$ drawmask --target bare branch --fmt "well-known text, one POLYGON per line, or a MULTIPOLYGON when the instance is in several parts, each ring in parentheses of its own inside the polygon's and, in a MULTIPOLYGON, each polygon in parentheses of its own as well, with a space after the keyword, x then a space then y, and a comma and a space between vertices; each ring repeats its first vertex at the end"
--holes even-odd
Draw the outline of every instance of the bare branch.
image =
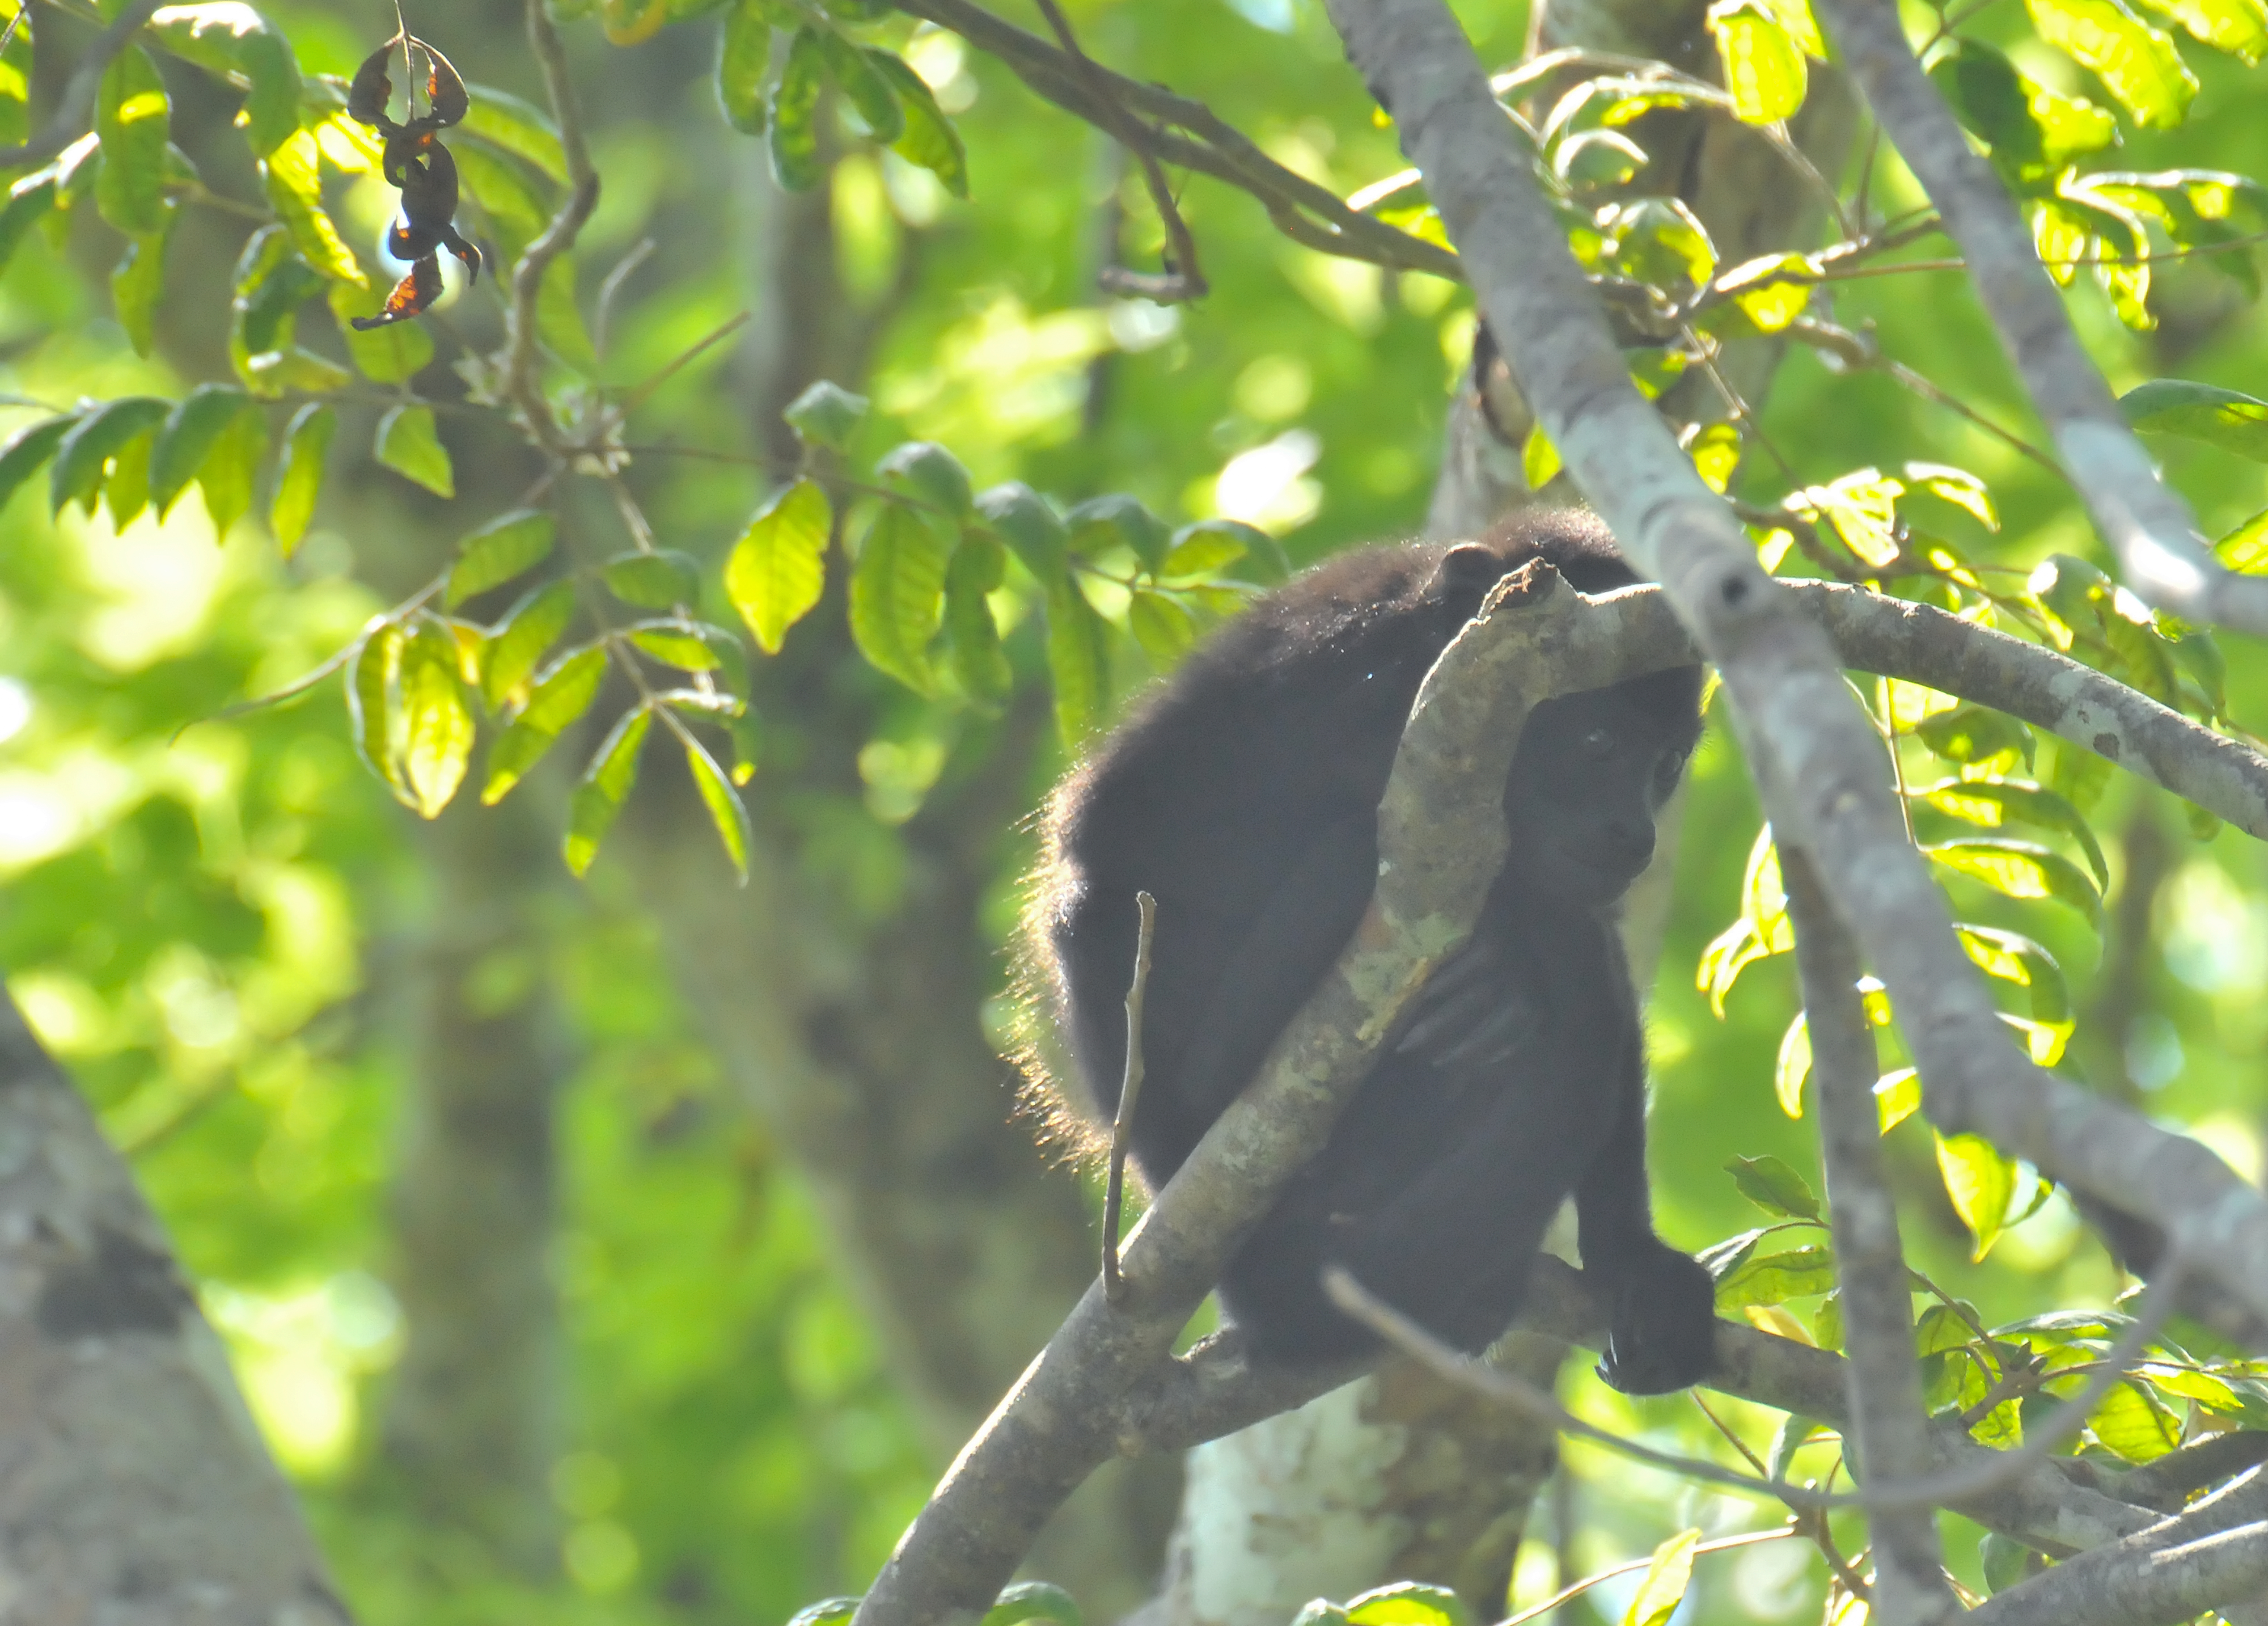
POLYGON ((563 437, 542 389, 537 341, 537 307, 545 275, 559 256, 569 252, 597 205, 600 181, 590 159, 577 95, 559 35, 542 0, 526 0, 525 11, 529 41, 541 69, 569 172, 570 194, 541 235, 529 244, 512 272, 503 365, 504 388, 543 448, 556 456, 563 451, 563 437))
MULTIPOLYGON (((100 81, 111 62, 124 49, 165 0, 133 0, 104 31, 77 63, 53 116, 39 133, 19 145, 0 148, 0 169, 15 169, 45 162, 85 134, 90 128, 100 81)), ((24 0, 17 15, 18 19, 28 11, 29 0, 24 0)))
POLYGON ((2205 546, 2188 504, 2160 479, 2152 461, 2124 422, 2102 374, 2084 351, 2016 206, 1987 161, 1976 152, 1907 45, 1896 7, 1888 0, 1825 0, 1821 17, 1876 116, 1937 209, 1946 232, 1960 248, 1977 292, 2030 398, 2052 431, 2062 461, 2135 592, 2194 621, 2268 634, 2268 580, 2235 575, 2221 566, 2205 546))
POLYGON ((1454 281, 1464 280, 1454 255, 1349 207, 1336 194, 1275 161, 1200 102, 1123 78, 1087 61, 1084 66, 1045 41, 1004 21, 971 0, 901 0, 901 10, 959 33, 974 45, 1005 62, 1037 95, 1118 137, 1139 155, 1204 173, 1251 195, 1265 206, 1277 226, 1305 247, 1394 269, 1420 270, 1454 281), (1172 129, 1153 129, 1135 121, 1123 132, 1096 97, 1105 92, 1123 108, 1172 129))
POLYGON ((1635 386, 1533 175, 1532 156, 1498 103, 1461 27, 1441 0, 1330 0, 1329 11, 1354 63, 1391 117, 1456 244, 1484 315, 1567 467, 1640 566, 1657 577, 1727 684, 1745 749, 1770 801, 1787 811, 1791 837, 1812 852, 1834 901, 1890 991, 1921 1069, 1932 1120, 1949 1133, 1977 1132, 2125 1209, 2162 1220, 2186 1253, 2254 1308, 2268 1315, 2268 1204, 2201 1146, 2110 1108, 2036 1067, 2015 1047, 1979 972, 1957 942, 1945 899, 1910 842, 1880 742, 1845 683, 1832 647, 1789 594, 1765 576, 1724 502, 1705 486, 1635 386))
POLYGON ((1124 1298, 1125 1284, 1120 1268, 1120 1231, 1125 1165, 1130 1148, 1132 1124, 1144 1077, 1142 1044, 1143 1014, 1154 938, 1155 900, 1148 891, 1137 891, 1138 930, 1133 973, 1124 1001, 1127 1029, 1126 1053, 1120 1090, 1114 1119, 1102 1216, 1101 1278, 1107 1298, 1115 1304, 1124 1298))
MULTIPOLYGON (((1857 987, 1861 970, 1854 943, 1835 917, 1806 854, 1786 846, 1781 854, 1798 957, 1819 1105, 1820 1134, 1849 1363, 1846 1370, 1859 1459, 1868 1484, 1926 1478, 1931 1450, 1913 1334, 1911 1280, 1904 1256, 1895 1205, 1882 1170, 1878 1109, 1872 1092, 1880 1070, 1872 1028, 1857 987)), ((1950 1621, 1960 1609, 1943 1577, 1942 1550, 1931 1510, 1911 1506, 1876 1511, 1869 1519, 1876 1561, 1874 1611, 1887 1626, 1912 1626, 1950 1621)))

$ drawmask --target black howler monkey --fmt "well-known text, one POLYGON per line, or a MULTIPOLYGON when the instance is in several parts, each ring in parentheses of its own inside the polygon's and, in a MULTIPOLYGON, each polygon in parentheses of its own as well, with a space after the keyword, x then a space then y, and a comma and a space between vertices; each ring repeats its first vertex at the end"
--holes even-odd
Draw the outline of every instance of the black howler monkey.
MULTIPOLYGON (((1697 1381, 1712 1364, 1712 1297, 1707 1272, 1653 1234, 1645 1163, 1643 1038, 1614 907, 1652 855, 1654 817, 1698 735, 1699 669, 1687 667, 1543 703, 1528 716, 1505 789, 1510 852, 1471 937, 1420 989, 1318 1158, 1300 1171, 1232 1257, 1219 1288, 1225 1312, 1262 1358, 1302 1363, 1359 1353, 1375 1340, 1327 1301, 1318 1278, 1332 1261, 1447 1341, 1477 1353, 1509 1325, 1542 1238, 1564 1197, 1575 1197, 1584 1264, 1612 1309, 1604 1376, 1630 1393, 1661 1393, 1697 1381)), ((1032 935, 1063 1009, 1079 1072, 1106 1117, 1120 1088, 1139 890, 1158 900, 1144 1028, 1145 1081, 1131 1127, 1135 1160, 1154 1187, 1178 1169, 1336 959, 1366 909, 1378 867, 1376 810, 1420 680, 1501 576, 1532 558, 1546 559, 1581 591, 1603 592, 1637 580, 1595 520, 1563 512, 1519 517, 1483 542, 1377 549, 1338 557, 1261 598, 1202 646, 1061 786, 1050 803, 1032 935)))

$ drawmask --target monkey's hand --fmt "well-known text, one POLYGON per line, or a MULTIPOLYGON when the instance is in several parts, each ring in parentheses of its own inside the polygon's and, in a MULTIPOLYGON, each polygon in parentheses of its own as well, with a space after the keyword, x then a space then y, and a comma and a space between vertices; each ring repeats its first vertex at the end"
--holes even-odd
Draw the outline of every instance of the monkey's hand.
POLYGON ((1713 1282, 1705 1268, 1689 1256, 1658 1242, 1618 1263, 1609 1281, 1609 1338, 1597 1374, 1614 1388, 1631 1395, 1672 1393, 1701 1380, 1713 1369, 1714 1310, 1713 1282))

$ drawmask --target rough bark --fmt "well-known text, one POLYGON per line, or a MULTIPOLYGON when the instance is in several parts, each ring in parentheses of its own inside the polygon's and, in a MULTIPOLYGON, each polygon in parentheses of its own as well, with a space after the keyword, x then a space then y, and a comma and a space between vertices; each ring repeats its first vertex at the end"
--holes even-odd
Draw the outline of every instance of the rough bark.
POLYGON ((222 1344, 201 1314, 157 1222, 72 1086, 33 1037, 12 1003, 0 997, 0 1610, 11 1621, 114 1626, 339 1626, 351 1619, 236 1388, 222 1344))

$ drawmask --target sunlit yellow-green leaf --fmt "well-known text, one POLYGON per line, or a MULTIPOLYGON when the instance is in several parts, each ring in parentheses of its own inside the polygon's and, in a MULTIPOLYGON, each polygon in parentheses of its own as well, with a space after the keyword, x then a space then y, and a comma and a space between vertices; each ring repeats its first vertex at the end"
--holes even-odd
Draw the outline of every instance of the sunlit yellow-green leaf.
MULTIPOLYGON (((500 801, 550 747, 560 733, 578 721, 594 700, 608 664, 604 649, 591 646, 561 658, 538 677, 524 707, 488 753, 489 777, 481 795, 484 806, 500 801)), ((510 657, 518 665, 543 628, 536 625, 510 657)), ((485 691, 502 652, 492 643, 482 675, 485 691)), ((562 625, 572 611, 571 587, 562 581, 551 586, 567 590, 566 615, 559 617, 562 625)), ((507 676, 507 681, 496 691, 507 696, 523 679, 507 676)), ((532 612, 541 598, 525 607, 532 612)))
POLYGON ((750 830, 747 811, 725 772, 702 746, 688 734, 682 737, 689 770, 741 884, 747 882, 750 830))
POLYGON ((2256 0, 2139 0, 2141 4, 2175 21, 2196 40, 2236 57, 2249 66, 2257 64, 2268 48, 2268 11, 2256 0))
POLYGON ((717 84, 719 103, 729 125, 744 134, 759 137, 765 129, 764 90, 770 67, 772 23, 765 9, 755 0, 736 0, 726 15, 721 35, 717 84))
POLYGON ((286 558, 298 546, 312 521, 320 491, 326 458, 338 423, 335 410, 324 403, 308 403, 294 413, 285 436, 270 513, 270 528, 286 558))
POLYGON ((1048 587, 1046 649, 1059 733, 1066 746, 1077 747, 1099 714, 1108 686, 1106 626, 1067 572, 1048 587))
POLYGON ((1922 1105, 1923 1093, 1918 1069, 1909 1067, 1886 1073, 1877 1082, 1874 1088, 1881 1132, 1886 1135, 1918 1110, 1922 1105))
POLYGON ((129 239, 125 253, 112 273, 111 285, 114 306, 120 326, 138 355, 149 357, 154 344, 154 320, 163 297, 166 252, 179 210, 172 199, 160 199, 160 226, 152 233, 129 239))
POLYGON ((2099 1443, 2119 1457, 2139 1465, 2165 1455, 2181 1442, 2181 1422, 2142 1388, 2128 1381, 2114 1385, 2089 1420, 2089 1430, 2099 1443))
POLYGON ((727 558, 723 578, 725 594, 766 654, 777 654, 787 631, 817 603, 824 586, 824 555, 832 524, 831 506, 822 488, 807 478, 785 488, 760 511, 727 558))
POLYGON ((1924 849, 1934 861, 1950 869, 1979 881, 2008 897, 2020 899, 2058 899, 2079 910, 2092 921, 2100 921, 2101 894, 2085 874, 2061 855, 2033 844, 2007 840, 1972 840, 1926 845, 1924 849))
POLYGON ((571 178, 561 138, 549 115, 519 96, 485 85, 469 85, 470 109, 453 134, 475 138, 527 162, 557 185, 569 185, 571 178))
POLYGON ((363 284, 343 281, 329 284, 327 300, 350 357, 357 369, 374 383, 406 383, 431 361, 434 352, 432 338, 423 325, 413 322, 399 322, 366 331, 353 327, 353 318, 372 316, 385 307, 387 291, 365 280, 363 284))
POLYGON ((411 799, 401 770, 400 751, 403 731, 396 684, 404 638, 400 625, 386 620, 367 630, 348 670, 347 696, 351 736, 363 760, 405 804, 411 799))
POLYGON ((401 654, 398 682, 404 722, 403 771, 416 809, 425 818, 435 818, 452 799, 465 776, 474 737, 474 721, 460 685, 459 656, 455 639, 448 629, 431 620, 421 623, 404 641, 401 654))
POLYGON ((816 185, 825 170, 820 157, 816 116, 825 84, 822 47, 815 29, 808 25, 795 32, 785 63, 774 86, 770 109, 770 152, 774 176, 783 188, 792 191, 807 191, 816 185))
POLYGON ((945 625, 954 675, 962 690, 973 699, 988 706, 1005 698, 1012 684, 1012 675, 1002 647, 989 595, 1001 586, 1005 574, 1005 546, 990 533, 974 529, 964 536, 953 554, 946 572, 945 625))
MULTIPOLYGON (((28 101, 33 60, 31 30, 21 24, 13 24, 5 50, 0 50, 0 146, 12 146, 23 144, 30 134, 28 101)), ((0 26, 8 26, 30 0, 0 0, 0 26)))
POLYGON ((56 514, 76 500, 92 514, 109 462, 132 440, 151 433, 166 419, 172 403, 152 396, 125 396, 92 408, 72 425, 56 447, 50 470, 50 509, 56 514))
POLYGON ((652 713, 642 705, 623 714, 594 754, 584 777, 572 795, 564 852, 571 872, 579 876, 586 872, 602 839, 636 783, 639 750, 652 721, 652 713))
POLYGON ((2198 80, 2183 62, 2171 38, 2140 18, 2121 0, 2027 0, 2027 8, 2041 37, 2092 70, 2142 128, 2166 129, 2180 124, 2198 88, 2198 80))
POLYGON ((1683 1599, 1690 1581, 1694 1554, 1702 1534, 1698 1529, 1685 1529, 1664 1541, 1654 1550, 1650 1566, 1624 1615, 1622 1626, 1665 1626, 1683 1599))
MULTIPOLYGON (((482 667, 482 698, 493 711, 517 698, 523 684, 533 676, 546 653, 571 624, 577 606, 573 582, 560 579, 534 588, 522 597, 490 632, 482 667)), ((601 655, 596 669, 602 672, 604 662, 601 655)))
POLYGON ((1774 1095, 1783 1112, 1791 1119, 1800 1119, 1803 1113, 1802 1090, 1812 1063, 1812 1051, 1805 1015, 1800 1011, 1784 1033, 1777 1053, 1774 1073, 1774 1095))
POLYGON ((1522 479, 1530 491, 1539 491, 1561 470, 1563 466, 1558 451, 1539 421, 1532 426, 1523 444, 1521 455, 1522 479))
POLYGON ((206 462, 222 434, 240 416, 258 411, 246 393, 225 385, 201 384, 173 409, 156 438, 150 477, 150 499, 162 519, 206 462))
POLYGON ((252 6, 237 0, 206 0, 201 4, 166 6, 153 13, 147 26, 166 49, 219 76, 239 76, 249 86, 238 118, 255 156, 265 155, 296 130, 303 79, 291 46, 252 6))
POLYGON ((449 455, 438 438, 433 409, 419 404, 394 407, 380 419, 373 453, 378 462, 436 494, 446 499, 454 496, 453 473, 449 455))
POLYGON ((2002 1231, 2017 1182, 2017 1165, 1982 1137, 1970 1135, 1936 1137, 1937 1156, 1941 1176, 1953 1206, 1975 1238, 1973 1260, 1983 1260, 2002 1231))
POLYGON ((1804 50, 1782 26, 1774 8, 1764 0, 1716 0, 1707 12, 1707 26, 1715 39, 1725 85, 1732 95, 1735 116, 1745 123, 1771 125, 1792 116, 1801 106, 1808 85, 1804 50))
POLYGON ((933 174, 953 196, 965 198, 969 195, 965 152, 958 130, 939 106, 932 92, 913 69, 890 51, 876 49, 867 52, 875 70, 896 93, 903 113, 903 129, 892 144, 893 150, 908 161, 933 174))
POLYGON ((202 501, 212 521, 217 540, 225 540, 232 524, 251 510, 259 469, 268 438, 265 416, 255 409, 236 412, 215 438, 197 472, 197 479, 202 501))
POLYGON ((261 161, 268 200, 289 232, 294 246, 308 265, 327 277, 361 285, 368 279, 322 204, 320 187, 320 151, 313 131, 299 128, 261 161))

